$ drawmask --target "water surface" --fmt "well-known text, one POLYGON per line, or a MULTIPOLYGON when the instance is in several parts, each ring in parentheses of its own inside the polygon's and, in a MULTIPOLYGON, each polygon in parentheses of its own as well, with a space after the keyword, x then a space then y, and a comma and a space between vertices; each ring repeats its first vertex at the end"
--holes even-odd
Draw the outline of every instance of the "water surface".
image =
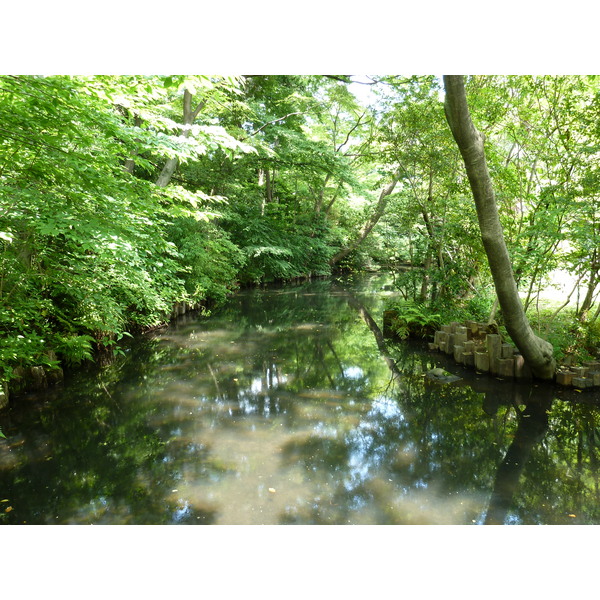
POLYGON ((419 344, 386 340, 381 333, 385 276, 339 281, 329 280, 239 292, 226 306, 209 317, 185 317, 176 324, 132 343, 123 359, 98 372, 77 372, 59 388, 18 399, 0 418, 7 440, 0 440, 0 524, 480 524, 484 523, 545 524, 600 523, 598 476, 599 418, 596 393, 568 394, 550 386, 519 385, 469 373, 419 344), (439 365, 463 378, 447 386, 430 381, 424 373, 439 365))

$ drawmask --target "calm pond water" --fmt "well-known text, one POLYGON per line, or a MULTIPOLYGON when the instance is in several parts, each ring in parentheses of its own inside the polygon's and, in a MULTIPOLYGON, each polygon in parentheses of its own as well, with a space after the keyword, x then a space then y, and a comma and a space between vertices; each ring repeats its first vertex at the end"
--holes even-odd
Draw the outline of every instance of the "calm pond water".
POLYGON ((133 342, 122 359, 100 371, 79 371, 62 386, 44 394, 28 395, 0 414, 0 426, 8 438, 0 441, 0 524, 349 524, 600 524, 598 453, 600 417, 597 393, 567 393, 550 386, 517 385, 468 372, 418 344, 385 340, 381 333, 385 276, 374 276, 355 280, 328 280, 239 292, 226 306, 208 318, 185 317, 174 325, 133 342), (430 381, 424 373, 439 365, 463 377, 459 382, 443 385, 430 381))

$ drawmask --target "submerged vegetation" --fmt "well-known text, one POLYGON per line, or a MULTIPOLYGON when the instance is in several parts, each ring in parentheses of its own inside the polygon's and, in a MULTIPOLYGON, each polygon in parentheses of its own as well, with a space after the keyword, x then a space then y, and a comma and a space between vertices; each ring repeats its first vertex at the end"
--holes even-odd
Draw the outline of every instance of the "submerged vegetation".
MULTIPOLYGON (((404 298, 397 332, 426 334, 448 318, 494 319, 504 325, 461 156, 444 115, 443 83, 433 76, 350 77, 346 76, 4 76, 0 79, 0 381, 16 380, 22 368, 79 365, 98 354, 118 352, 122 337, 163 324, 179 305, 207 311, 241 285, 328 275, 334 271, 382 268, 391 271, 404 298)), ((473 122, 482 133, 500 219, 520 296, 536 334, 553 344, 555 358, 596 356, 600 339, 598 292, 600 280, 599 239, 600 79, 589 76, 474 76, 466 79, 466 93, 473 122), (570 287, 562 287, 553 306, 542 303, 553 272, 569 273, 570 287)))

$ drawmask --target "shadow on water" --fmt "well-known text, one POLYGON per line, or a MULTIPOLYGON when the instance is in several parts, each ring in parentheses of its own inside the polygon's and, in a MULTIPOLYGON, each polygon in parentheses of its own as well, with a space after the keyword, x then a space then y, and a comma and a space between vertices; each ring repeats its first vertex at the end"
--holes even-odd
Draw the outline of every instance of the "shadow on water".
POLYGON ((0 416, 7 440, 0 440, 0 523, 347 524, 600 523, 597 452, 600 436, 598 410, 593 394, 567 394, 549 386, 519 384, 476 375, 413 342, 393 342, 383 337, 379 323, 387 293, 382 291, 384 279, 350 282, 323 281, 241 292, 210 318, 185 318, 171 327, 134 341, 122 360, 98 372, 77 373, 61 388, 23 398, 0 416), (456 383, 440 384, 425 375, 439 365, 461 377, 456 383))
POLYGON ((527 401, 522 411, 517 402, 513 403, 518 425, 514 437, 501 463, 498 468, 490 501, 485 521, 486 524, 504 524, 522 473, 528 461, 534 447, 541 443, 545 436, 549 426, 548 417, 548 412, 551 406, 553 397, 552 390, 547 388, 542 390, 536 390, 536 394, 527 401))

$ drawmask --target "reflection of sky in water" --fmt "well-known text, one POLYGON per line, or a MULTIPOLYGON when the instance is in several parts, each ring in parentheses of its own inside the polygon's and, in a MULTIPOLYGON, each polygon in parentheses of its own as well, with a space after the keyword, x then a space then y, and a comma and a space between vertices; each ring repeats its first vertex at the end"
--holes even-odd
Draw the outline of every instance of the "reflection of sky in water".
POLYGON ((398 403, 398 401, 387 397, 378 397, 372 402, 371 409, 367 415, 374 417, 380 417, 384 419, 396 419, 399 421, 404 421, 404 415, 398 403))
POLYGON ((191 513, 190 503, 186 500, 183 505, 176 508, 173 515, 172 519, 174 523, 178 523, 185 519, 189 517, 191 513))
POLYGON ((288 380, 287 376, 278 373, 276 368, 272 367, 267 367, 264 374, 253 378, 249 387, 251 393, 257 395, 266 390, 275 388, 286 383, 288 380))
MULTIPOLYGON (((240 399, 239 406, 241 410, 244 414, 250 414, 258 412, 258 407, 251 402, 247 397, 245 397, 240 399)), ((267 405, 265 408, 265 416, 268 416, 268 412, 269 410, 267 405)))
POLYGON ((346 490, 350 491, 368 478, 369 472, 373 461, 366 461, 365 459, 368 448, 366 445, 351 451, 349 462, 349 471, 348 478, 345 479, 344 484, 346 490))
POLYGON ((382 465, 388 456, 388 450, 385 444, 376 441, 376 435, 383 435, 386 428, 385 421, 400 422, 404 420, 404 416, 397 402, 391 398, 379 397, 373 401, 365 419, 359 423, 358 427, 349 433, 346 440, 351 448, 349 463, 349 476, 344 482, 344 487, 349 491, 373 476, 373 472, 382 465))
POLYGON ((343 373, 346 379, 356 380, 360 379, 364 377, 364 370, 357 366, 352 366, 344 368, 343 373))

